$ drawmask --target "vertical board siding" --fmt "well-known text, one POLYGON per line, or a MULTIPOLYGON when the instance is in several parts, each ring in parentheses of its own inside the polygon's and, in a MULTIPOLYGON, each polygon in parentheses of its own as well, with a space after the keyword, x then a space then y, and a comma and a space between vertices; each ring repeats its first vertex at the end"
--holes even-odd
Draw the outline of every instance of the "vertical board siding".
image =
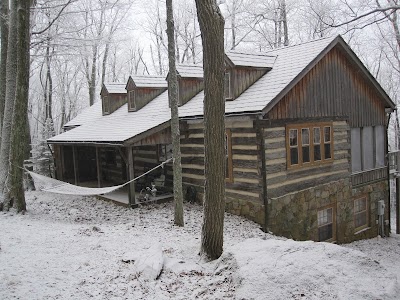
POLYGON ((137 88, 135 92, 136 93, 135 98, 135 109, 129 109, 129 105, 127 110, 131 111, 135 111, 139 110, 147 104, 152 100, 158 96, 167 89, 163 88, 164 89, 145 88, 137 88))
POLYGON ((232 79, 231 77, 232 83, 233 93, 233 97, 236 98, 241 94, 259 79, 267 72, 264 70, 259 70, 252 68, 244 68, 234 67, 236 68, 232 68, 231 75, 232 73, 232 79))
POLYGON ((379 125, 385 125, 386 119, 385 106, 382 100, 373 87, 361 76, 359 71, 342 55, 339 49, 334 48, 313 68, 309 71, 299 83, 295 85, 293 89, 288 92, 268 114, 267 118, 276 120, 281 119, 326 117, 333 116, 345 116, 349 117, 349 125, 352 127, 359 127, 379 125))
POLYGON ((185 104, 186 103, 197 94, 204 88, 204 84, 203 79, 183 78, 179 78, 178 81, 178 86, 179 106, 181 106, 185 104))

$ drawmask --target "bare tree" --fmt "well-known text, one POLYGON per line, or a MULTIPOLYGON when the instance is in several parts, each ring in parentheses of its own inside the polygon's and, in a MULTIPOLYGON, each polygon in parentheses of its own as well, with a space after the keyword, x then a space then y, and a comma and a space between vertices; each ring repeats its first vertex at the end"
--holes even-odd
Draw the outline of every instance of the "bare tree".
POLYGON ((181 162, 180 141, 179 116, 178 110, 177 87, 178 85, 177 80, 175 56, 175 42, 174 29, 173 6, 172 0, 166 0, 167 18, 168 53, 169 63, 168 92, 171 109, 171 130, 172 138, 173 160, 173 180, 174 200, 175 206, 174 221, 175 225, 184 226, 183 205, 182 178, 182 169, 181 162))
POLYGON ((0 20, 1 42, 0 75, 0 146, 1 144, 1 136, 2 124, 4 112, 5 99, 6 87, 6 68, 7 54, 8 32, 9 28, 8 27, 8 20, 9 0, 0 0, 0 20))
POLYGON ((224 117, 225 111, 224 86, 224 19, 215 0, 196 0, 196 4, 199 23, 202 36, 203 52, 204 82, 204 121, 205 165, 205 186, 204 213, 202 231, 201 253, 211 259, 216 259, 223 253, 223 236, 225 193, 225 130, 224 117))
POLYGON ((11 184, 9 193, 9 197, 13 200, 17 212, 22 212, 26 210, 23 182, 23 173, 22 166, 26 155, 27 143, 26 135, 28 131, 27 115, 29 88, 29 60, 30 38, 29 30, 30 18, 30 6, 31 0, 19 0, 17 9, 18 13, 18 39, 17 43, 18 55, 17 87, 12 126, 10 159, 10 170, 11 184))
POLYGON ((8 177, 9 169, 9 163, 10 145, 11 137, 12 119, 14 107, 17 71, 17 0, 10 0, 10 13, 9 30, 6 73, 6 93, 4 114, 2 132, 0 154, 0 191, 4 196, 4 209, 8 210, 11 205, 10 199, 5 191, 6 181, 8 177))

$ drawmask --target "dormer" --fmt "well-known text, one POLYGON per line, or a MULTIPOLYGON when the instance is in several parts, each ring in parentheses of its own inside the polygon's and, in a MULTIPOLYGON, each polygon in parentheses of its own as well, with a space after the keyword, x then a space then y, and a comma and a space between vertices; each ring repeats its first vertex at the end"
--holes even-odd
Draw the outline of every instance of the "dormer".
POLYGON ((100 92, 102 103, 102 114, 105 115, 111 114, 127 102, 127 94, 125 88, 125 84, 117 83, 104 83, 100 92))
POLYGON ((236 99, 241 94, 270 70, 271 70, 276 59, 276 56, 271 55, 243 53, 234 51, 230 51, 225 54, 225 100, 230 101, 236 99))
POLYGON ((167 82, 164 77, 156 76, 130 76, 126 85, 126 89, 128 97, 128 111, 138 111, 152 100, 162 93, 167 89, 167 82))
POLYGON ((177 73, 178 89, 178 106, 182 106, 186 103, 197 94, 204 89, 204 85, 203 70, 202 66, 198 65, 186 65, 180 64, 176 66, 177 73))

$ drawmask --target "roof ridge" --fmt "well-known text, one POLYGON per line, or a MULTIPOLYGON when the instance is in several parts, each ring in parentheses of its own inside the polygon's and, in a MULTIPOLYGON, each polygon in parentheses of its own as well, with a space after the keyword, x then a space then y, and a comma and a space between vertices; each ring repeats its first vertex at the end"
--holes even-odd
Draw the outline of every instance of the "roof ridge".
POLYGON ((286 49, 294 47, 303 45, 312 43, 330 39, 332 41, 336 38, 340 36, 340 34, 333 36, 329 36, 316 39, 314 39, 303 42, 296 44, 286 46, 278 47, 280 48, 271 49, 265 52, 265 53, 269 53, 272 52, 286 49))

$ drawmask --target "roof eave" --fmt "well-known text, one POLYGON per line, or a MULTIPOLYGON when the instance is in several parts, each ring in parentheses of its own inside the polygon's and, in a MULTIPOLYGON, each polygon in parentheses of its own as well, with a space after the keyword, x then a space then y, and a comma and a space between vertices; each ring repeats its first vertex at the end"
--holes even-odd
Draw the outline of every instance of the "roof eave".
POLYGON ((335 39, 333 39, 329 45, 314 58, 290 83, 271 101, 270 101, 262 111, 263 115, 267 114, 298 82, 330 51, 338 44, 342 46, 346 53, 358 66, 363 72, 365 76, 374 86, 379 93, 389 106, 391 109, 395 109, 396 106, 387 94, 376 80, 356 55, 346 43, 339 34, 335 39))

